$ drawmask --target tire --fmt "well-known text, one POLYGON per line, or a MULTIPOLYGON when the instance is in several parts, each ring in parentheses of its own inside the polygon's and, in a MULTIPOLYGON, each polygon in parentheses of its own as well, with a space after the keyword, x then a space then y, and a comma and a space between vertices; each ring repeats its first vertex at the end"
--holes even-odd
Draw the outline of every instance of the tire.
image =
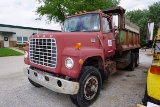
POLYGON ((77 94, 75 95, 71 95, 70 97, 72 102, 79 107, 86 107, 90 105, 97 99, 100 92, 100 90, 102 85, 102 81, 100 72, 95 67, 87 66, 82 68, 81 73, 77 81, 79 82, 79 90, 77 94))
POLYGON ((39 84, 33 81, 29 78, 28 77, 29 82, 34 86, 38 88, 42 87, 44 87, 39 84))
POLYGON ((78 106, 78 103, 76 98, 78 97, 75 95, 70 95, 70 98, 73 104, 76 104, 74 105, 78 106))
POLYGON ((151 100, 150 99, 147 92, 147 88, 145 89, 144 98, 142 100, 143 105, 147 106, 147 102, 151 100))
POLYGON ((131 61, 129 65, 127 66, 127 70, 132 71, 134 71, 135 65, 135 54, 133 53, 131 53, 131 61))
POLYGON ((138 67, 139 65, 139 52, 136 52, 135 55, 136 59, 135 57, 135 67, 138 67))

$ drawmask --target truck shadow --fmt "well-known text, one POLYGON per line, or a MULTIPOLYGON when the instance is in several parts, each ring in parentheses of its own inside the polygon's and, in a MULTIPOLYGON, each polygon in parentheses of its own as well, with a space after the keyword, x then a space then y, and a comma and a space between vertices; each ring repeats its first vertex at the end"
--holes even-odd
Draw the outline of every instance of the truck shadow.
POLYGON ((38 88, 30 86, 31 87, 30 90, 31 91, 35 94, 36 94, 39 100, 42 100, 42 102, 46 102, 47 103, 42 103, 41 106, 44 107, 52 106, 55 107, 77 107, 71 102, 70 97, 70 95, 63 94, 59 93, 57 93, 48 89, 44 87, 38 88))

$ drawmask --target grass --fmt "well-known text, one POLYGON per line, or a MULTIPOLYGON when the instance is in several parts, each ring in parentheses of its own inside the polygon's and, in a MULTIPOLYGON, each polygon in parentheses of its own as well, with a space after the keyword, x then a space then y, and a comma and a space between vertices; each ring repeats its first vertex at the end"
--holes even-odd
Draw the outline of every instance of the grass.
POLYGON ((0 57, 11 56, 19 56, 23 55, 23 54, 14 50, 7 48, 0 48, 0 57))

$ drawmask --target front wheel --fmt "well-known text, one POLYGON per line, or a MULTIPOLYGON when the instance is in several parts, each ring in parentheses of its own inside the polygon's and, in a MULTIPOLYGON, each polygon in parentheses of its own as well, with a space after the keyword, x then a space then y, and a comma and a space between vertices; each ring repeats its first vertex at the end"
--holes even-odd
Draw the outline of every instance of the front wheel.
POLYGON ((132 71, 134 71, 135 65, 135 54, 133 53, 131 53, 131 61, 129 65, 127 66, 127 70, 132 71))
POLYGON ((135 67, 138 67, 139 65, 139 52, 136 52, 135 55, 135 67))
POLYGON ((86 107, 92 104, 97 98, 100 92, 101 87, 102 83, 101 75, 99 71, 97 71, 99 70, 95 68, 90 66, 85 66, 87 67, 83 67, 81 71, 80 78, 79 76, 78 81, 80 85, 78 93, 75 95, 71 95, 71 99, 73 103, 80 107, 86 107))

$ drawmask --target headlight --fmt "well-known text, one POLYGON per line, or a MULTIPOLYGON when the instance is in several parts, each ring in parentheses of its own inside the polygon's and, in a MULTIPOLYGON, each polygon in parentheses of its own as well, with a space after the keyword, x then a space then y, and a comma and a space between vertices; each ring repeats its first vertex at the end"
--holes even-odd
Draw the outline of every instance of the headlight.
POLYGON ((65 66, 69 69, 73 68, 74 64, 74 61, 70 58, 66 58, 65 62, 65 66))
POLYGON ((24 53, 24 58, 28 58, 28 52, 26 50, 24 53))

